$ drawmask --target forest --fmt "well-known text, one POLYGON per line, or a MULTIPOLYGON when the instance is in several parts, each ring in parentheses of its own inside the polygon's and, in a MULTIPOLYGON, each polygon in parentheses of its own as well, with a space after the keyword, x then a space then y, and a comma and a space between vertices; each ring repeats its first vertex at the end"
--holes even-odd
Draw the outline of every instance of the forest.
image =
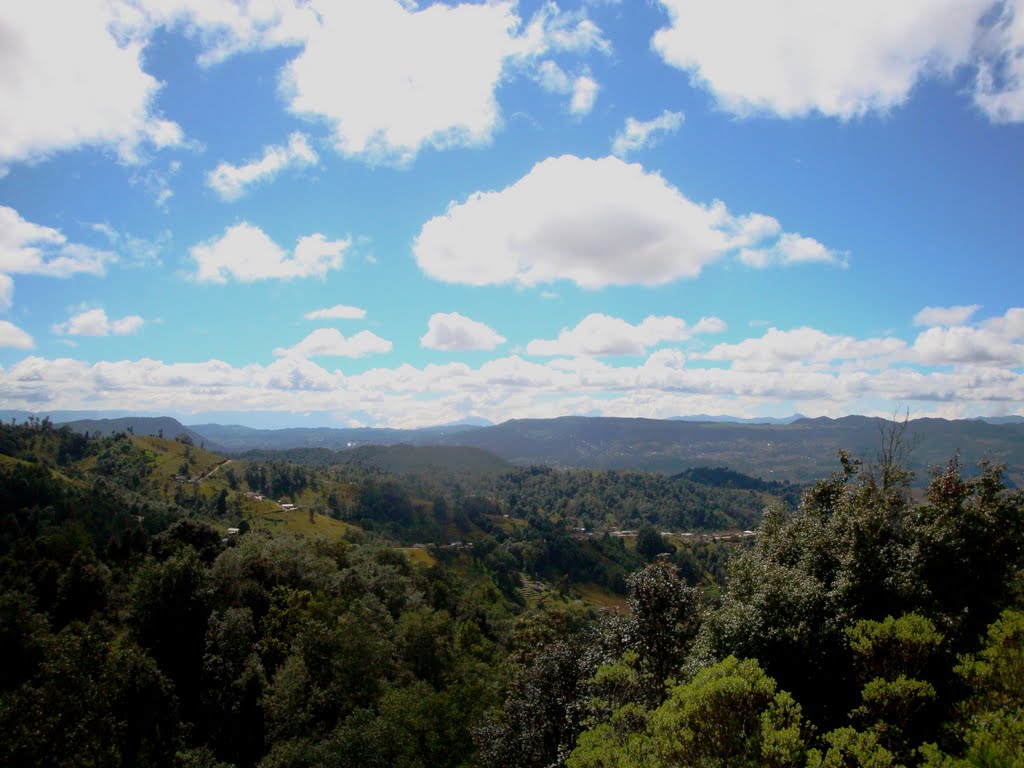
POLYGON ((1024 492, 1008 487, 1002 466, 988 461, 966 468, 955 454, 923 479, 909 472, 898 426, 864 459, 839 451, 832 474, 803 486, 757 478, 717 465, 674 474, 508 465, 476 450, 396 446, 351 453, 334 451, 213 453, 186 434, 173 440, 124 432, 91 436, 34 419, 0 426, 0 764, 15 766, 156 766, 262 768, 317 766, 655 768, 659 766, 936 767, 1024 766, 1024 492))

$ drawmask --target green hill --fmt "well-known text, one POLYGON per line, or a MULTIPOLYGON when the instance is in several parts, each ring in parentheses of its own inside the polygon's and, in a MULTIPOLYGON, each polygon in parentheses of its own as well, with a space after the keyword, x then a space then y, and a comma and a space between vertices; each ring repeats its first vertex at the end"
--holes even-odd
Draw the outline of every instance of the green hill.
POLYGON ((139 435, 157 436, 172 440, 184 435, 191 439, 196 446, 209 442, 211 449, 219 449, 212 441, 207 441, 205 437, 183 425, 175 419, 168 417, 125 417, 108 419, 84 419, 65 422, 59 426, 66 426, 75 432, 97 436, 107 436, 120 432, 139 435))

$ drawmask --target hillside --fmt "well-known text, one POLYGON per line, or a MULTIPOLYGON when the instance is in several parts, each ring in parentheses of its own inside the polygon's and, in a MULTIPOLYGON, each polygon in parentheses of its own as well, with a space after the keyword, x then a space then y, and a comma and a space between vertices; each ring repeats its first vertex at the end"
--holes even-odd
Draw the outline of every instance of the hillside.
MULTIPOLYGON (((841 418, 800 418, 790 423, 758 423, 594 417, 513 420, 494 426, 455 425, 411 430, 366 428, 344 429, 331 428, 255 429, 234 425, 203 424, 186 427, 175 419, 130 417, 66 422, 75 432, 107 435, 124 430, 138 435, 189 436, 193 442, 221 452, 238 454, 250 451, 292 451, 285 459, 311 465, 355 462, 369 464, 389 472, 405 473, 432 470, 463 471, 465 467, 498 472, 506 461, 518 465, 547 464, 552 466, 643 471, 673 474, 698 466, 723 466, 767 480, 806 483, 834 471, 839 449, 870 462, 876 456, 885 419, 850 416, 841 418), (457 454, 456 448, 481 450, 484 454, 457 454), (380 451, 381 446, 393 446, 391 451, 380 451)), ((1006 465, 1008 481, 1014 486, 1024 485, 1024 424, 1012 418, 955 420, 925 418, 908 421, 905 438, 912 448, 906 464, 916 473, 916 485, 925 485, 932 469, 944 467, 955 454, 970 469, 986 458, 1006 465)))
POLYGON ((82 419, 63 422, 60 426, 66 426, 73 431, 83 434, 88 433, 92 435, 107 436, 120 432, 138 435, 157 436, 173 440, 185 434, 197 446, 205 442, 210 443, 211 448, 219 449, 215 443, 170 417, 123 417, 106 419, 82 419))
POLYGON ((324 427, 314 428, 258 429, 237 425, 199 424, 189 427, 209 442, 222 447, 226 451, 241 452, 254 449, 273 450, 283 450, 314 447, 341 450, 362 445, 433 444, 443 442, 465 432, 475 431, 478 427, 471 425, 441 426, 410 430, 379 428, 336 428, 324 427))
MULTIPOLYGON (((257 449, 324 448, 335 450, 375 445, 458 446, 480 448, 517 465, 544 464, 567 467, 645 471, 674 474, 696 466, 724 466, 769 480, 806 483, 834 471, 839 449, 871 461, 877 452, 884 419, 859 416, 838 418, 800 418, 788 423, 746 423, 738 421, 698 421, 574 416, 549 419, 512 420, 495 426, 474 427, 465 425, 414 430, 368 429, 310 429, 256 430, 238 426, 198 425, 191 428, 211 443, 233 452, 257 449)), ((943 467, 957 451, 964 466, 972 467, 986 457, 1007 465, 1009 482, 1014 485, 1024 484, 1024 425, 1014 420, 951 420, 924 418, 909 421, 906 432, 908 443, 915 446, 908 459, 908 467, 916 472, 918 486, 926 483, 931 469, 943 467)))
MULTIPOLYGON (((834 471, 837 452, 844 449, 867 460, 873 459, 878 449, 883 419, 852 416, 838 419, 801 419, 788 425, 671 421, 640 419, 569 417, 539 420, 515 420, 446 438, 445 442, 484 448, 515 463, 547 463, 562 466, 642 470, 674 474, 694 466, 721 465, 763 478, 805 483, 834 471)), ((1024 482, 1024 424, 995 424, 969 420, 915 419, 907 423, 906 438, 917 445, 908 458, 908 466, 918 474, 918 482, 926 482, 930 468, 943 467, 958 450, 963 464, 970 468, 986 457, 1007 465, 1010 480, 1018 485, 1024 482)))
MULTIPOLYGON (((444 478, 460 465, 468 476, 506 465, 477 448, 365 447, 332 455, 343 463, 295 464, 278 453, 233 459, 181 441, 122 432, 102 438, 37 422, 0 426, 2 646, 9 663, 0 669, 0 765, 220 766, 381 765, 458 768, 646 766, 677 764, 668 760, 628 761, 609 722, 640 745, 666 717, 680 718, 705 698, 715 706, 697 709, 695 725, 756 740, 749 765, 763 765, 760 734, 785 715, 795 766, 872 765, 881 768, 953 766, 909 759, 956 727, 978 742, 990 721, 1020 721, 1024 614, 1002 610, 1020 604, 1024 493, 1005 491, 997 471, 966 478, 954 466, 934 480, 924 503, 900 482, 887 487, 853 471, 818 484, 799 507, 774 504, 798 489, 715 466, 667 474, 532 466, 480 478, 476 491, 444 478), (842 762, 836 743, 884 758, 842 762), (545 744, 542 760, 526 760, 517 749, 530 740, 545 744), (437 486, 429 497, 418 490, 431 473, 437 486), (83 744, 98 757, 82 763, 83 744)), ((1011 765, 1021 740, 1010 730, 990 761, 961 764, 1011 765)), ((726 750, 716 765, 737 765, 726 750)))

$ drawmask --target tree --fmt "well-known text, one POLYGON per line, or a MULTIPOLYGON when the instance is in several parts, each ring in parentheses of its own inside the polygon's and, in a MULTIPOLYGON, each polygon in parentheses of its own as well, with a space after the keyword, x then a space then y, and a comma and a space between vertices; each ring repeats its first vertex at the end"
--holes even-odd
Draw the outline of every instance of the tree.
POLYGON ((674 552, 676 548, 668 542, 650 525, 646 525, 639 529, 636 541, 636 551, 648 562, 652 561, 660 554, 674 552))
POLYGON ((923 750, 928 768, 968 768, 972 766, 1016 768, 1024 768, 1024 760, 1020 748, 1024 741, 1024 612, 1007 610, 989 627, 983 648, 976 653, 964 657, 955 671, 970 688, 971 694, 959 707, 956 728, 965 748, 964 761, 942 754, 933 744, 923 750))
POLYGON ((676 568, 668 562, 657 562, 632 575, 628 581, 629 591, 628 603, 631 613, 632 629, 629 644, 638 652, 642 664, 651 672, 655 684, 660 689, 669 677, 678 673, 701 622, 700 594, 697 589, 687 586, 679 577, 676 568))
POLYGON ((139 643, 151 653, 165 673, 171 678, 185 707, 194 707, 197 702, 204 641, 210 612, 211 593, 206 569, 193 548, 186 547, 163 562, 149 561, 139 569, 131 586, 130 603, 130 621, 139 643))
POLYGON ((647 719, 646 727, 626 735, 615 721, 582 735, 576 748, 566 763, 569 768, 658 768, 662 766, 700 766, 704 768, 777 768, 802 766, 805 754, 808 729, 799 706, 788 693, 780 690, 753 659, 741 661, 729 656, 721 662, 701 671, 689 682, 675 686, 665 701, 646 718, 637 717, 635 706, 627 706, 617 713, 616 718, 631 716, 639 723, 647 719))

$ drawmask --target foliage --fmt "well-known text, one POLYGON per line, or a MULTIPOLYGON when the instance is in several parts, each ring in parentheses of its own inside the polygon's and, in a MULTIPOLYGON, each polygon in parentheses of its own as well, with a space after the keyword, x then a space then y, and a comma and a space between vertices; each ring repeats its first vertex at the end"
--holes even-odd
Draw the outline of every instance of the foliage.
POLYGON ((654 768, 665 765, 697 765, 708 768, 743 766, 801 766, 805 749, 806 727, 799 707, 789 694, 777 690, 774 681, 765 674, 754 660, 739 661, 733 656, 703 670, 692 681, 674 687, 665 702, 643 719, 629 705, 619 710, 608 725, 585 734, 566 764, 571 768, 591 768, 617 766, 624 768, 654 768), (624 738, 619 721, 626 718, 647 724, 624 738))
POLYGON ((419 465, 404 475, 361 463, 298 466, 278 456, 232 462, 184 443, 122 434, 91 438, 35 421, 0 428, 0 601, 0 763, 13 765, 266 766, 663 766, 1015 766, 1024 731, 1024 615, 1017 611, 1024 541, 1024 495, 1006 489, 999 468, 985 463, 976 477, 965 477, 956 459, 932 477, 927 496, 918 501, 896 433, 867 465, 841 454, 839 472, 807 489, 798 508, 772 503, 757 534, 732 543, 674 529, 753 521, 780 488, 720 468, 675 479, 628 473, 536 468, 472 476, 432 469, 415 450, 393 453, 419 465), (279 505, 244 492, 247 486, 294 497, 305 525, 300 536, 271 530, 279 505), (601 613, 572 598, 578 585, 628 594, 626 613, 601 613), (643 535, 610 535, 631 520, 643 535), (188 482, 171 478, 182 461, 193 476, 188 482), (244 517, 252 522, 235 535, 224 529, 244 517), (415 562, 394 545, 417 543, 415 562))
POLYGON ((634 574, 629 581, 630 628, 627 642, 637 653, 644 668, 648 669, 656 682, 660 684, 678 672, 700 625, 701 617, 700 592, 681 581, 674 567, 666 562, 658 562, 634 574))

